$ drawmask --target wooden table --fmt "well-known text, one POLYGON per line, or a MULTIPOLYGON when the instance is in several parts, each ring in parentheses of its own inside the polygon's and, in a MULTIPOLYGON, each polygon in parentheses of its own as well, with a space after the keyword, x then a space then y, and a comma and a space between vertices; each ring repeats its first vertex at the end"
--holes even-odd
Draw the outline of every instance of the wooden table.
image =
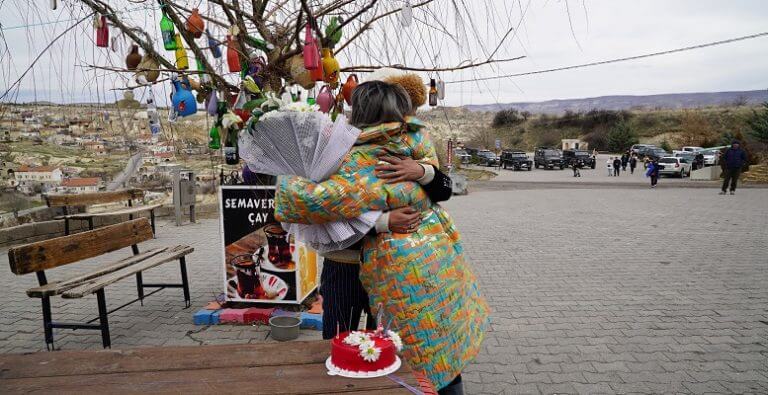
MULTIPOLYGON (((23 393, 238 393, 295 394, 366 393, 379 394, 411 394, 408 390, 387 377, 364 379, 353 379, 328 375, 324 363, 329 353, 328 341, 299 342, 185 347, 169 347, 95 351, 63 351, 0 355, 0 394, 23 393)), ((394 375, 415 388, 419 388, 408 367, 404 366, 394 375)))

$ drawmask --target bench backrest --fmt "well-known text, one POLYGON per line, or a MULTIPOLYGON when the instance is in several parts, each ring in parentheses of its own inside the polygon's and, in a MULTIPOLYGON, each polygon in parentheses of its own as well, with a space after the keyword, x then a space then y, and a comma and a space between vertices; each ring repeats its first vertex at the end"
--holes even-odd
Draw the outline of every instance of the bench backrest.
POLYGON ((145 217, 97 229, 11 248, 8 253, 11 271, 19 275, 50 269, 97 256, 136 244, 153 238, 153 233, 149 222, 145 217))
POLYGON ((122 201, 129 201, 133 199, 140 199, 144 197, 144 191, 140 189, 127 189, 124 190, 78 194, 52 194, 44 196, 48 207, 53 207, 80 206, 107 203, 122 201))

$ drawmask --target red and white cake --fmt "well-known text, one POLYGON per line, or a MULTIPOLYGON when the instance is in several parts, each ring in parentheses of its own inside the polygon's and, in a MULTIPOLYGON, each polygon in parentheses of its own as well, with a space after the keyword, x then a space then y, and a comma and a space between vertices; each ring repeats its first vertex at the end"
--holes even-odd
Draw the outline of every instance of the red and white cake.
POLYGON ((341 333, 331 340, 331 355, 326 364, 330 374, 335 374, 347 377, 378 377, 395 372, 401 365, 400 360, 395 353, 403 348, 400 337, 393 331, 380 332, 370 331, 353 331, 341 333))

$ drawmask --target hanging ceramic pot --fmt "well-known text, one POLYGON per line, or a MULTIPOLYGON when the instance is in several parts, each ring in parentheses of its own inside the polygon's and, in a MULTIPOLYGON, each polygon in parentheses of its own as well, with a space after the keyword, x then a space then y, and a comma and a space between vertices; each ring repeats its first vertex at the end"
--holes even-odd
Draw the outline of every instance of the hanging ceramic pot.
POLYGON ((126 60, 126 68, 129 70, 135 70, 142 60, 142 57, 139 51, 138 45, 133 44, 131 48, 131 52, 127 55, 126 60))
POLYGON ((304 65, 303 55, 294 55, 289 61, 289 66, 291 77, 297 84, 301 86, 305 89, 311 89, 315 86, 315 82, 312 78, 310 71, 305 68, 304 65))
POLYGON ((303 53, 304 65, 307 70, 313 70, 319 67, 320 65, 319 51, 316 38, 312 34, 309 22, 307 24, 305 30, 305 44, 303 49, 303 53))
POLYGON ((254 82, 257 84, 260 89, 264 87, 264 81, 263 74, 265 70, 267 65, 266 60, 261 56, 257 56, 253 51, 250 57, 249 56, 247 75, 253 78, 254 82))
POLYGON ((445 99, 445 83, 442 79, 438 79, 436 84, 438 99, 443 100, 445 99))
POLYGON ((178 32, 175 37, 176 45, 175 55, 176 59, 176 65, 177 69, 181 70, 185 70, 189 68, 189 61, 186 50, 183 45, 183 42, 180 34, 178 32))
POLYGON ((186 24, 186 28, 189 33, 193 35, 194 38, 199 38, 202 36, 204 29, 204 24, 203 20, 199 14, 198 8, 194 8, 191 15, 187 20, 186 24))
POLYGON ((214 89, 210 94, 206 100, 206 110, 208 114, 208 115, 213 116, 217 115, 218 100, 217 93, 214 89))
POLYGON ((196 113, 197 109, 197 105, 194 96, 179 79, 174 79, 173 82, 174 88, 174 92, 172 96, 172 102, 175 112, 180 116, 188 116, 196 113))
POLYGON ((331 91, 330 86, 324 85, 320 90, 316 98, 316 102, 320 108, 321 112, 327 113, 331 110, 334 104, 334 98, 331 91))
POLYGON ((404 27, 408 27, 411 26, 413 18, 413 12, 412 7, 409 0, 406 0, 404 5, 401 11, 401 22, 404 27))
POLYGON ((339 65, 338 61, 334 58, 329 48, 322 48, 322 64, 324 76, 323 80, 327 83, 332 84, 336 84, 339 79, 339 65))
POLYGON ((235 101, 233 105, 233 112, 241 118, 243 122, 247 122, 251 115, 249 111, 245 110, 245 105, 248 101, 248 94, 244 90, 242 83, 240 87, 240 92, 239 92, 235 101))
POLYGON ((109 46, 109 30, 107 22, 106 17, 102 15, 97 19, 99 23, 95 23, 96 29, 96 46, 105 48, 109 46))
POLYGON ((343 85, 341 91, 341 95, 342 93, 344 99, 348 105, 352 105, 351 98, 352 100, 352 94, 354 90, 358 85, 358 79, 356 74, 351 74, 343 85))
POLYGON ((323 68, 322 63, 320 63, 317 68, 313 69, 314 70, 309 70, 310 75, 312 80, 318 82, 322 82, 324 79, 324 72, 323 68))
POLYGON ((208 38, 208 45, 213 57, 217 59, 221 57, 222 55, 220 48, 220 42, 214 38, 206 28, 206 34, 208 38))
POLYGON ((238 43, 236 39, 230 35, 227 35, 227 62, 230 72, 237 72, 241 71, 241 66, 239 56, 239 47, 238 43))
POLYGON ((153 57, 153 56, 149 54, 145 54, 144 58, 142 60, 143 68, 147 69, 145 70, 146 79, 150 82, 155 82, 159 77, 160 73, 159 68, 160 70, 160 65, 157 59, 153 57))

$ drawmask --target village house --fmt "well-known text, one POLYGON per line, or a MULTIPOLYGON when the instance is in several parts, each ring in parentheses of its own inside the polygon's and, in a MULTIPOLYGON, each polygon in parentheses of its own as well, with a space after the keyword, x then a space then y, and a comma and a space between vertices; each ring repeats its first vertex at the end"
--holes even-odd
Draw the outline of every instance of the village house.
POLYGON ((24 165, 18 168, 14 173, 15 178, 18 190, 26 194, 34 194, 40 192, 46 192, 61 184, 63 177, 63 173, 59 167, 46 166, 32 167, 24 165))
POLYGON ((95 141, 89 141, 91 142, 86 142, 82 145, 86 150, 95 154, 98 156, 106 156, 108 153, 104 143, 95 141))
POLYGON ((55 191, 59 193, 67 193, 72 194, 85 193, 98 192, 101 182, 101 178, 94 177, 92 178, 67 178, 63 180, 60 185, 55 188, 55 191))

